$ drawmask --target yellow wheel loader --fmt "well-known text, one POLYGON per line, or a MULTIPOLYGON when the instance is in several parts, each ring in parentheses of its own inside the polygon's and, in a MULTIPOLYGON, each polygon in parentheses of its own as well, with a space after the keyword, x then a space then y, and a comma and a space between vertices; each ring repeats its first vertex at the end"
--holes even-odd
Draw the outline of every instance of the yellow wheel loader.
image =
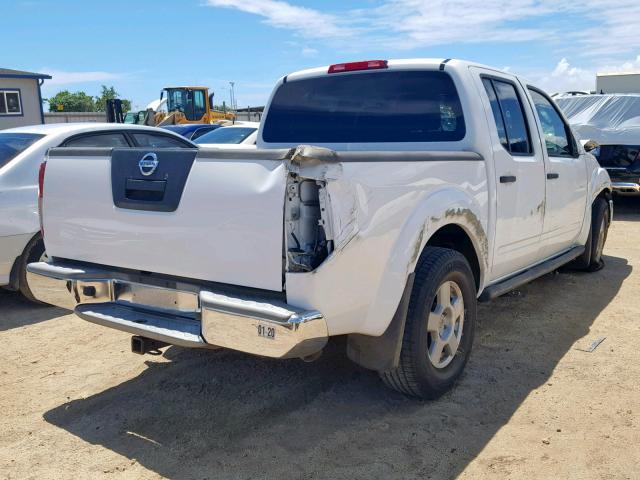
POLYGON ((154 114, 154 121, 156 126, 176 124, 199 123, 213 123, 223 120, 228 120, 233 121, 235 118, 235 114, 231 112, 219 111, 213 109, 213 91, 209 96, 208 87, 180 86, 182 87, 167 87, 162 90, 160 98, 161 101, 166 98, 166 111, 159 111, 154 114))

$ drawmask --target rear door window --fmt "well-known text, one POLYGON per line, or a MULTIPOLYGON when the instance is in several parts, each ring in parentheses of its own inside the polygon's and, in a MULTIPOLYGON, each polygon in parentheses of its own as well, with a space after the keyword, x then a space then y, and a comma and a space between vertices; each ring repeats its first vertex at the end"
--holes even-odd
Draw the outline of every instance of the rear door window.
POLYGON ((70 147, 128 147, 129 145, 123 133, 114 133, 94 134, 84 135, 73 138, 65 142, 63 146, 70 147))
POLYGON ((132 132, 131 134, 139 147, 162 148, 195 148, 185 142, 184 142, 177 138, 175 138, 165 135, 161 135, 150 133, 144 133, 132 132))
POLYGON ((510 153, 517 155, 530 155, 532 152, 527 123, 525 118, 524 109, 522 103, 514 85, 508 82, 492 79, 492 82, 498 99, 501 112, 506 131, 510 153))
POLYGON ((45 136, 40 134, 20 133, 0 133, 0 168, 8 164, 13 159, 28 148, 38 140, 45 136))
POLYGON ((484 78, 482 81, 490 101, 492 112, 497 129, 498 135, 501 143, 505 149, 510 150, 509 143, 507 138, 506 131, 499 103, 492 83, 490 79, 484 78))
POLYGON ((459 97, 452 79, 446 72, 438 71, 392 71, 363 72, 344 74, 329 74, 318 77, 287 81, 279 86, 269 107, 263 131, 263 140, 272 143, 364 143, 387 142, 428 142, 459 141, 465 137, 465 123, 459 97))

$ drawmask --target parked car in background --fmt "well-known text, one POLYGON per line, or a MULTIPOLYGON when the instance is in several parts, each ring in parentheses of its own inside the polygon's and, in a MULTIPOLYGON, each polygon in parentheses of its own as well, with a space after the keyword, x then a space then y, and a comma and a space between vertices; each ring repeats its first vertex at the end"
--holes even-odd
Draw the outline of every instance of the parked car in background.
POLYGON ((207 133, 217 129, 222 126, 218 124, 179 124, 177 125, 167 125, 159 127, 178 134, 192 141, 198 138, 207 133))
MULTIPOLYGON (((594 144, 591 152, 597 159, 601 166, 605 168, 611 177, 613 192, 616 194, 626 196, 636 196, 640 195, 640 138, 632 145, 623 145, 619 144, 613 145, 602 145, 594 144)), ((584 146, 589 149, 589 144, 584 146)))
MULTIPOLYGON (((317 358, 331 336, 347 336, 347 354, 355 363, 379 372, 385 384, 408 395, 433 399, 452 387, 467 363, 474 339, 477 299, 490 300, 567 263, 587 271, 599 270, 611 215, 609 176, 576 140, 565 118, 548 95, 513 74, 460 60, 416 59, 391 61, 379 60, 338 64, 294 73, 278 81, 257 135, 258 149, 201 148, 196 151, 154 151, 158 162, 152 174, 137 171, 143 152, 96 150, 81 171, 76 166, 83 153, 66 148, 52 149, 41 179, 44 230, 51 261, 29 264, 28 269, 47 290, 58 288, 82 319, 133 334, 132 350, 141 354, 167 344, 201 348, 222 347, 273 358, 317 358), (160 184, 164 195, 128 196, 124 185, 131 182, 139 192, 155 191, 160 184)), ((200 138, 233 134, 241 125, 219 129, 200 138)))
POLYGON ((609 94, 607 95, 586 95, 571 97, 559 97, 556 101, 565 114, 578 136, 585 144, 585 148, 596 157, 601 166, 607 170, 611 178, 614 193, 622 195, 640 195, 640 94, 609 94))
POLYGON ((259 126, 259 122, 236 122, 235 124, 223 127, 203 135, 193 141, 201 147, 228 148, 255 148, 259 126))
POLYGON ((45 257, 38 216, 38 171, 48 149, 52 147, 143 147, 148 149, 177 148, 196 148, 194 144, 176 134, 156 128, 123 124, 72 123, 28 126, 0 131, 0 286, 21 291, 28 299, 34 299, 26 278, 26 264, 45 257))

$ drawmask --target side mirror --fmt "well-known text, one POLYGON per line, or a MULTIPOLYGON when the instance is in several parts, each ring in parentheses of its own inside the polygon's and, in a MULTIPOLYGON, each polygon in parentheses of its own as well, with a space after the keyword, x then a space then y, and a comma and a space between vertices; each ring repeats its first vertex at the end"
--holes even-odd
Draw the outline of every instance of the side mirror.
POLYGON ((212 92, 209 96, 209 106, 213 111, 214 106, 213 99, 214 97, 214 93, 212 92))
POLYGON ((600 146, 597 142, 593 140, 589 140, 584 144, 584 148, 586 152, 591 152, 596 149, 600 146))

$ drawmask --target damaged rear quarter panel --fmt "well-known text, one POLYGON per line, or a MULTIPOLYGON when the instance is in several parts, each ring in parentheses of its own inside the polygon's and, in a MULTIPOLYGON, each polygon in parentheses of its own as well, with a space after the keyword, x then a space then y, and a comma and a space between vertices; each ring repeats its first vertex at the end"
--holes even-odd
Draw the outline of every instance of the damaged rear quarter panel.
POLYGON ((308 165, 302 163, 289 166, 303 177, 325 179, 336 236, 334 252, 312 272, 286 273, 287 298, 290 303, 322 311, 327 320, 330 335, 357 333, 372 335, 382 334, 393 316, 401 297, 407 277, 413 270, 420 252, 430 237, 439 228, 449 223, 459 224, 471 236, 484 272, 489 248, 486 234, 488 202, 485 163, 481 161, 369 161, 334 163, 324 170, 318 164, 308 165))

